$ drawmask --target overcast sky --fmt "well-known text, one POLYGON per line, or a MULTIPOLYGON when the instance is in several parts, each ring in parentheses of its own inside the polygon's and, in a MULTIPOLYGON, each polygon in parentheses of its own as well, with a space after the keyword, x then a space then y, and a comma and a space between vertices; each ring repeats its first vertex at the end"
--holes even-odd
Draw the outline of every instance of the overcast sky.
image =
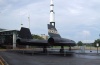
MULTIPOLYGON (((99 38, 100 28, 100 0, 54 0, 54 5, 55 17, 56 27, 58 30, 58 31, 62 37, 74 40, 77 42, 78 41, 89 42, 93 42, 94 40, 99 38)), ((20 30, 21 24, 22 21, 24 27, 29 27, 28 16, 30 16, 30 29, 33 35, 34 34, 44 34, 48 35, 47 24, 49 23, 50 7, 50 0, 0 0, 0 28, 9 29, 11 30, 14 29, 20 30)))

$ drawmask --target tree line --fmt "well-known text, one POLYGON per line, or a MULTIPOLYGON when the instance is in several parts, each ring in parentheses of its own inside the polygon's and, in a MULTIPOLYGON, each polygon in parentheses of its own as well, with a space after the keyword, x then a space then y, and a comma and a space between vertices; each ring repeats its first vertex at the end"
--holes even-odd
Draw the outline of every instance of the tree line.
POLYGON ((32 38, 35 39, 43 40, 45 38, 40 37, 42 36, 32 34, 32 38))
POLYGON ((85 45, 88 46, 92 46, 96 47, 97 42, 98 43, 100 48, 100 39, 98 39, 96 40, 92 43, 83 43, 82 41, 78 41, 77 46, 81 46, 85 45))

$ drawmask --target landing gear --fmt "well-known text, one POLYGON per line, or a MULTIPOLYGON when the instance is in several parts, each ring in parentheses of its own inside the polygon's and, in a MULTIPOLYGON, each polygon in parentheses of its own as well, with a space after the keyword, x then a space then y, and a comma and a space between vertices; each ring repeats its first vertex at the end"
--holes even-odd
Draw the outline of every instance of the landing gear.
POLYGON ((60 53, 64 53, 64 46, 61 46, 60 53))
POLYGON ((43 48, 43 53, 47 53, 47 47, 45 45, 43 48))
POLYGON ((71 51, 72 50, 70 45, 69 47, 69 51, 71 51))

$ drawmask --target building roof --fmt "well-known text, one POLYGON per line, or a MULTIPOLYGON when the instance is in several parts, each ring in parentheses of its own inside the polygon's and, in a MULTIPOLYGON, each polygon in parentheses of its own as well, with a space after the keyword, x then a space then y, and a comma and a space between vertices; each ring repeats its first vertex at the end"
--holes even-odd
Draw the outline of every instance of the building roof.
POLYGON ((5 29, 1 29, 0 27, 0 30, 4 30, 5 29))
POLYGON ((13 30, 1 29, 0 27, 0 32, 4 32, 11 31, 20 31, 18 30, 13 30))
POLYGON ((1 31, 7 30, 5 29, 0 28, 0 32, 1 31))

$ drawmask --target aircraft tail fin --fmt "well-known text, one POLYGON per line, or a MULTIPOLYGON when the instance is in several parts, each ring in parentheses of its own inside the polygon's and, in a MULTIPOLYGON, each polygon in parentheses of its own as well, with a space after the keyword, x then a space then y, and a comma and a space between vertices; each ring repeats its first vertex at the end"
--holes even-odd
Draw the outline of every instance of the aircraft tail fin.
POLYGON ((61 37, 56 28, 55 29, 55 25, 49 24, 48 25, 48 33, 50 37, 56 37, 61 38, 61 37))
POLYGON ((21 27, 21 31, 20 29, 18 37, 24 39, 32 39, 32 36, 30 31, 29 28, 27 28, 21 27))

